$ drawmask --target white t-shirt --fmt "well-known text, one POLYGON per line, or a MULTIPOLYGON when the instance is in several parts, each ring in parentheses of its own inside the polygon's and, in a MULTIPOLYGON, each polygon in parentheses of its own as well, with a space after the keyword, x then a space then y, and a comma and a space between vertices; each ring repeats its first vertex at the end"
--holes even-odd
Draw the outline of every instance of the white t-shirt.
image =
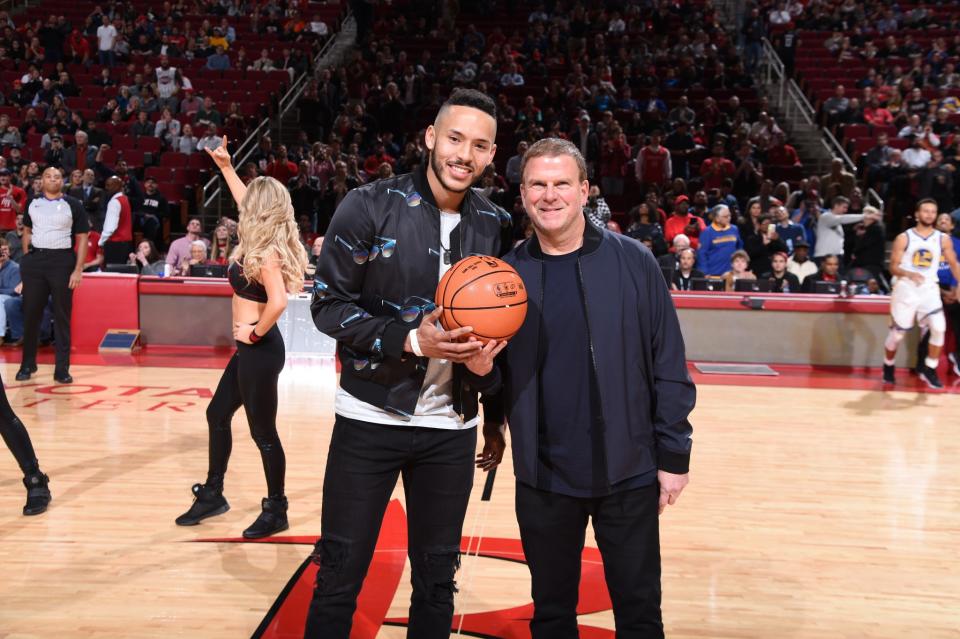
MULTIPOLYGON (((347 418, 371 423, 456 430, 475 427, 479 420, 477 416, 465 423, 453 408, 453 379, 452 362, 431 358, 428 363, 426 374, 414 415, 410 420, 405 420, 398 416, 373 406, 354 397, 340 387, 337 392, 335 400, 335 413, 347 418)), ((443 247, 450 248, 450 237, 452 230, 460 223, 460 214, 441 212, 441 240, 443 247)), ((452 265, 444 264, 441 250, 438 259, 439 274, 441 278, 452 265)))
POLYGON ((98 27, 97 31, 98 45, 100 51, 112 51, 116 40, 118 33, 115 27, 112 25, 98 27))

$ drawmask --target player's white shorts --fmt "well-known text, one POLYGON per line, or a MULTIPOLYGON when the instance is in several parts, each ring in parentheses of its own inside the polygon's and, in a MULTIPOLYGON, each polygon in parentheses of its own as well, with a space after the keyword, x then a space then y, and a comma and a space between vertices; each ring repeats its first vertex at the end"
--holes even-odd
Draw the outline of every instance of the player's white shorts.
POLYGON ((892 292, 891 301, 891 314, 895 327, 904 330, 912 328, 916 322, 923 326, 928 326, 936 331, 945 332, 946 327, 939 285, 935 282, 929 282, 919 285, 906 278, 899 278, 892 292))

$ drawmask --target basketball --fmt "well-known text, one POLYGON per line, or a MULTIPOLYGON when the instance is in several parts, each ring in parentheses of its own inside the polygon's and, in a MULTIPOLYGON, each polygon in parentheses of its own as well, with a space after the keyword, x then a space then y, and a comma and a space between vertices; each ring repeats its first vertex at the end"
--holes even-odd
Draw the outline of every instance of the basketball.
POLYGON ((466 326, 473 327, 472 336, 485 343, 491 340, 504 340, 512 338, 523 323, 527 308, 527 291, 520 276, 510 265, 499 259, 487 256, 471 256, 460 261, 448 270, 438 284, 435 300, 443 309, 440 320, 445 330, 453 330, 466 326))

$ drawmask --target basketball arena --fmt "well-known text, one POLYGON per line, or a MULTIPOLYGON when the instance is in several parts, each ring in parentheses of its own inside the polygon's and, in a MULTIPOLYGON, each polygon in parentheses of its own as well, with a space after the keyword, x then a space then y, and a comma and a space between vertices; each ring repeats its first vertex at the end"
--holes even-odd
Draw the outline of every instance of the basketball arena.
POLYGON ((504 638, 960 638, 959 441, 950 435, 960 409, 960 186, 953 178, 960 159, 960 8, 950 3, 812 0, 430 2, 425 0, 84 2, 0 1, 0 429, 10 454, 0 454, 0 637, 504 638))

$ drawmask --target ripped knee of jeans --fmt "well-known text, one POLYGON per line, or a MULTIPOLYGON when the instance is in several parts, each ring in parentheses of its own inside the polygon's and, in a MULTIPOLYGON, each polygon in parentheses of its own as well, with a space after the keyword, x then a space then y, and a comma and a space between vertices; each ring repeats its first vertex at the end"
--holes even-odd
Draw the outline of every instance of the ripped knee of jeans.
POLYGON ((351 542, 345 539, 328 536, 317 541, 311 554, 311 561, 318 566, 316 582, 316 591, 320 594, 328 594, 335 590, 338 586, 344 566, 349 556, 351 542))
POLYGON ((454 595, 458 591, 454 577, 460 566, 460 550, 458 546, 427 549, 419 556, 421 561, 419 581, 427 597, 437 603, 452 603, 454 595))

